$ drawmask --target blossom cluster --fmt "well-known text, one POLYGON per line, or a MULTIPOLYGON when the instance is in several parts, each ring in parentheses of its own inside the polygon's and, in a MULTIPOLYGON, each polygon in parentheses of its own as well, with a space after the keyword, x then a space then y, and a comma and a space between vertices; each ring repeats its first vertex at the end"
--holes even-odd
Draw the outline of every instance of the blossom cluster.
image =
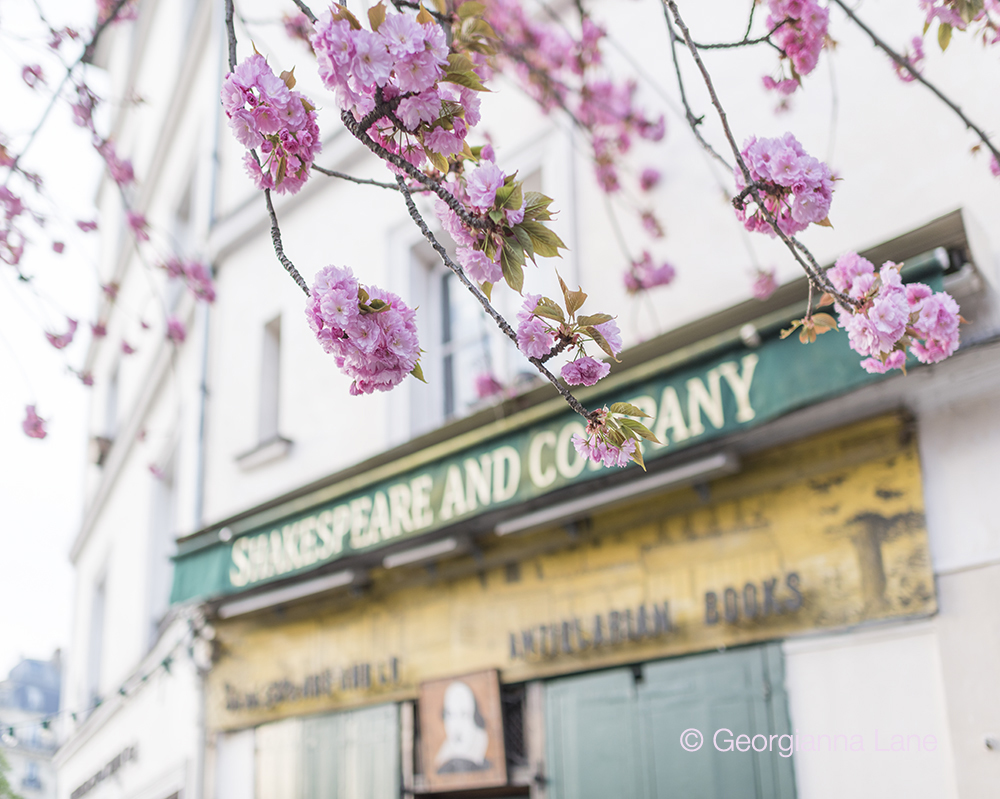
POLYGON ((411 373, 419 375, 418 359, 420 353, 414 313, 397 295, 379 288, 362 286, 349 268, 341 268, 330 265, 320 271, 315 278, 306 310, 308 322, 325 352, 334 355, 337 367, 353 380, 350 390, 351 395, 390 390, 411 373))
POLYGON ((926 284, 914 283, 903 285, 898 265, 887 261, 876 274, 872 263, 854 253, 848 253, 839 259, 825 274, 838 292, 845 294, 858 303, 857 307, 849 308, 838 303, 836 307, 841 325, 847 330, 851 348, 867 358, 861 364, 869 372, 882 373, 905 366, 907 348, 921 363, 936 363, 951 355, 959 345, 959 306, 947 292, 933 292, 926 284))
POLYGON ((614 403, 610 408, 606 406, 589 414, 584 435, 575 434, 572 439, 574 447, 581 456, 594 462, 608 467, 615 466, 623 467, 631 460, 644 467, 641 448, 638 446, 640 438, 655 442, 659 441, 642 423, 630 417, 647 417, 648 415, 636 407, 627 403, 614 403))
POLYGON ((171 257, 161 265, 171 279, 182 279, 190 291, 199 299, 212 304, 216 298, 214 282, 209 268, 201 262, 181 259, 176 257, 171 257))
POLYGON ((670 263, 665 261, 658 264, 654 261, 650 252, 644 251, 641 258, 632 262, 628 271, 624 273, 624 282, 626 290, 630 293, 635 293, 658 286, 671 284, 676 275, 676 271, 670 263))
POLYGON ((17 220, 22 214, 25 208, 20 197, 6 186, 0 186, 0 243, 0 260, 10 265, 15 266, 19 263, 24 251, 25 237, 17 225, 17 220))
POLYGON ((27 436, 33 438, 42 439, 46 437, 47 433, 45 429, 45 421, 37 415, 36 409, 36 405, 26 405, 26 416, 22 423, 22 429, 27 436))
POLYGON ((905 82, 912 82, 917 74, 921 73, 925 54, 922 37, 914 36, 911 41, 912 52, 908 51, 902 56, 906 62, 906 66, 904 67, 894 61, 894 67, 897 74, 900 79, 905 82))
MULTIPOLYGON (((811 223, 824 224, 827 219, 832 198, 833 177, 828 165, 809 155, 790 132, 779 138, 762 138, 750 137, 740 153, 749 170, 752 182, 760 185, 764 208, 774 217, 780 230, 787 235, 793 235, 803 230, 811 223)), ((758 206, 749 215, 744 202, 737 210, 737 215, 748 231, 766 233, 772 237, 776 235, 763 210, 758 206)), ((742 171, 737 167, 734 171, 737 190, 741 192, 747 187, 742 171)))
POLYGON ((972 22, 980 27, 981 38, 984 44, 1000 44, 1000 0, 979 0, 979 2, 968 2, 964 0, 920 0, 920 7, 925 13, 925 32, 936 18, 940 25, 938 37, 942 50, 947 46, 953 28, 964 32, 972 22))
POLYGON ((545 111, 567 110, 590 136, 598 182, 604 192, 613 193, 621 189, 621 160, 631 149, 634 137, 655 141, 661 140, 665 131, 664 116, 650 117, 637 106, 636 83, 610 80, 597 69, 604 63, 600 47, 607 34, 589 16, 583 15, 579 35, 572 35, 561 25, 544 22, 527 13, 518 0, 495 0, 488 5, 486 18, 497 33, 501 42, 500 55, 509 71, 545 111))
POLYGON ((603 314, 576 317, 570 302, 571 313, 568 321, 560 308, 551 300, 540 295, 527 294, 517 317, 517 339, 519 348, 528 358, 544 359, 550 356, 557 344, 575 349, 575 359, 563 365, 561 375, 568 385, 593 386, 610 372, 610 364, 587 355, 585 348, 586 341, 592 341, 611 357, 616 358, 623 346, 621 334, 617 324, 610 316, 603 314))
POLYGON ((443 174, 449 171, 449 159, 470 151, 465 141, 470 129, 480 121, 480 102, 477 92, 483 89, 475 65, 464 54, 450 53, 444 30, 424 9, 416 17, 403 13, 386 13, 382 5, 368 12, 372 30, 365 29, 345 8, 338 6, 322 14, 309 41, 317 56, 320 76, 325 86, 333 91, 339 107, 361 120, 377 107, 384 111, 365 132, 380 146, 420 169, 428 161, 443 174))
POLYGON ((320 135, 314 106, 300 93, 293 90, 295 79, 289 72, 276 76, 262 55, 256 53, 246 59, 224 78, 222 92, 222 103, 234 135, 249 150, 244 156, 244 166, 258 189, 269 189, 281 194, 294 194, 300 190, 308 178, 311 165, 321 147, 320 135), (265 158, 260 164, 252 151, 258 147, 265 158))
POLYGON ((830 13, 815 0, 768 0, 769 15, 766 23, 769 30, 774 30, 771 40, 783 52, 783 58, 787 58, 791 68, 791 77, 778 80, 766 75, 763 81, 766 89, 775 90, 784 95, 792 94, 799 85, 801 78, 813 71, 818 62, 820 52, 825 43, 830 13))

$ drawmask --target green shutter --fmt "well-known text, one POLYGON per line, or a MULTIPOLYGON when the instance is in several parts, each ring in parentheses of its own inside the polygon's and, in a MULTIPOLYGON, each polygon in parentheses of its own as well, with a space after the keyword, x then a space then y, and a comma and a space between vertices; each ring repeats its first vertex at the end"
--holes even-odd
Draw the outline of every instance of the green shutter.
POLYGON ((794 782, 791 758, 780 757, 776 738, 771 752, 718 752, 712 741, 715 731, 725 727, 737 734, 781 735, 790 732, 779 645, 768 645, 646 664, 638 670, 622 669, 554 681, 547 686, 547 734, 550 796, 554 799, 583 799, 613 796, 623 799, 794 799, 794 782), (690 727, 701 731, 705 742, 697 752, 687 752, 681 746, 681 733, 690 727))

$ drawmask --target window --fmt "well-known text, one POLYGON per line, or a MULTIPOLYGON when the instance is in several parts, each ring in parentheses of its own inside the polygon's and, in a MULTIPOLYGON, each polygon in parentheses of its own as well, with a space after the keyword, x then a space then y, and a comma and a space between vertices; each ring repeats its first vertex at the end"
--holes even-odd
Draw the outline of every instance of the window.
POLYGON ((148 577, 147 581, 149 616, 149 627, 147 647, 151 649, 159 637, 160 625, 168 610, 172 578, 172 564, 171 557, 175 552, 174 532, 176 511, 176 481, 175 458, 171 456, 161 470, 162 476, 149 476, 153 483, 151 493, 151 513, 149 533, 148 577))
POLYGON ((29 760, 25 764, 25 769, 22 781, 22 788, 39 790, 42 788, 37 761, 29 760))
MULTIPOLYGON (((417 310, 419 332, 424 353, 421 362, 428 385, 413 388, 410 406, 410 435, 418 435, 453 419, 464 416, 495 401, 499 393, 485 390, 490 380, 498 388, 513 383, 512 369, 519 366, 515 347, 500 331, 456 275, 446 268, 429 246, 420 243, 411 250, 414 290, 412 300, 417 310)), ((516 296, 508 292, 498 292, 493 298, 495 306, 510 319, 516 312, 516 296)))
POLYGON ((258 438, 260 444, 267 443, 279 437, 280 396, 281 316, 264 325, 259 392, 258 438))
POLYGON ((88 707, 96 702, 100 697, 100 685, 103 649, 103 644, 106 609, 106 577, 101 577, 94 587, 91 603, 90 624, 88 648, 86 698, 85 703, 88 707))

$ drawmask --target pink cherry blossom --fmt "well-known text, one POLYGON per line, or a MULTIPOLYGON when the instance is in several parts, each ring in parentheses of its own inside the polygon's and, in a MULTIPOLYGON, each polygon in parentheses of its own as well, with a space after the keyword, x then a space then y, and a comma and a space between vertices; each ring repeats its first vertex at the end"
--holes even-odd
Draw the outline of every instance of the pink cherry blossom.
POLYGON ((493 207, 497 190, 504 185, 505 175, 493 162, 485 161, 470 172, 467 179, 466 188, 471 204, 478 209, 488 209, 493 207))
POLYGON ((595 359, 589 356, 579 358, 564 365, 561 370, 561 375, 568 385, 578 385, 593 386, 610 372, 610 364, 595 359))
POLYGON ((640 259, 632 262, 629 269, 624 275, 625 287, 629 293, 636 293, 640 291, 647 290, 657 286, 670 284, 675 277, 676 272, 673 266, 667 262, 655 263, 650 252, 644 251, 640 259))
POLYGON ((27 65, 22 68, 22 78, 29 87, 34 88, 40 83, 44 85, 45 81, 43 75, 41 66, 37 64, 33 65, 27 65))
POLYGON ((37 415, 35 405, 26 405, 26 416, 22 423, 22 429, 27 436, 32 438, 43 439, 46 437, 47 433, 45 429, 45 421, 37 415))
POLYGON ((751 289, 752 295, 757 299, 762 301, 768 299, 774 292, 777 288, 775 269, 766 270, 758 269, 751 289))
POLYGON ((651 167, 647 167, 642 172, 640 176, 640 188, 644 191, 650 191, 658 185, 661 179, 661 174, 659 170, 651 167))
POLYGON ((46 331, 45 336, 49 343, 57 349, 62 349, 68 346, 72 342, 78 327, 78 321, 67 317, 68 328, 66 332, 61 334, 54 334, 46 331))
POLYGON ((494 396, 503 392, 503 385, 499 382, 495 376, 488 372, 478 374, 475 378, 475 386, 478 399, 485 399, 494 396))
POLYGON ((148 224, 144 215, 130 210, 126 212, 128 223, 135 235, 138 241, 149 241, 148 224))
POLYGON ((498 283, 502 278, 502 269, 500 263, 490 259, 483 251, 460 246, 457 251, 457 257, 459 262, 471 278, 479 282, 498 283))
POLYGON ((176 316, 169 316, 167 319, 166 338, 176 345, 182 344, 185 340, 187 332, 184 324, 176 316))

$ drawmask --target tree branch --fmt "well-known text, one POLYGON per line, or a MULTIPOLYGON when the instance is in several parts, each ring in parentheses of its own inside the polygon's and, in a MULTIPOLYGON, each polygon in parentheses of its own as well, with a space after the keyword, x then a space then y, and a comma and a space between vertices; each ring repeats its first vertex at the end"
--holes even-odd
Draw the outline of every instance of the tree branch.
MULTIPOLYGON (((411 193, 402 176, 396 176, 397 183, 403 195, 410 216, 430 245, 435 249, 445 266, 453 272, 478 301, 488 315, 492 318, 503 333, 517 345, 517 335, 506 320, 492 305, 483 293, 466 275, 460 266, 453 261, 447 251, 430 230, 413 201, 411 193)), ((544 359, 524 356, 552 384, 574 411, 589 419, 591 414, 558 378, 544 366, 544 359)))
POLYGON ((478 229, 492 231, 495 227, 491 222, 472 216, 457 198, 440 185, 440 182, 428 176, 400 156, 387 150, 372 139, 350 112, 344 110, 340 116, 346 128, 370 150, 383 160, 389 162, 409 175, 443 200, 467 226, 478 229))
POLYGON ((896 64, 905 69, 917 81, 926 87, 957 115, 968 128, 977 134, 982 142, 1000 162, 1000 150, 994 145, 985 132, 968 118, 958 105, 949 98, 945 94, 913 68, 909 61, 892 49, 861 20, 857 16, 843 0, 830 0, 836 5, 865 33, 869 36, 875 46, 887 54, 896 64))
POLYGON ((310 22, 314 23, 317 21, 317 17, 315 15, 307 5, 301 0, 292 0, 297 7, 301 10, 310 21, 310 22))

